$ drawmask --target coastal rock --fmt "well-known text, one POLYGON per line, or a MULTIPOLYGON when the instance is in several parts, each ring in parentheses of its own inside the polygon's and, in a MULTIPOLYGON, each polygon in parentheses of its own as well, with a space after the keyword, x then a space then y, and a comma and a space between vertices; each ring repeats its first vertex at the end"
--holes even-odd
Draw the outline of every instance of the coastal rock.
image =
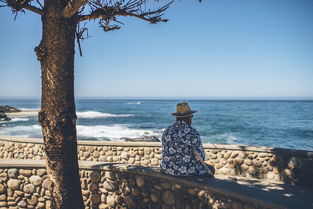
POLYGON ((0 111, 2 108, 3 111, 7 113, 14 112, 20 112, 21 110, 11 106, 6 105, 4 106, 0 106, 0 111))
POLYGON ((7 115, 5 113, 4 109, 0 107, 0 121, 10 121, 11 119, 7 117, 7 115))

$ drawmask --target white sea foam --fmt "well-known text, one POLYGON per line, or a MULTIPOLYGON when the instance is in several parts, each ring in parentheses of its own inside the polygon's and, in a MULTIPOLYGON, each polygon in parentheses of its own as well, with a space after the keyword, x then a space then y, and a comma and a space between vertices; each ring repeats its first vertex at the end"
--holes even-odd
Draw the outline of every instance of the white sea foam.
POLYGON ((130 117, 135 115, 131 114, 116 114, 106 113, 94 111, 87 111, 83 112, 77 112, 78 119, 79 118, 102 118, 119 117, 130 117))
POLYGON ((8 135, 24 137, 41 137, 41 126, 39 125, 34 125, 30 126, 16 126, 1 128, 0 131, 0 135, 8 135))
POLYGON ((29 121, 29 118, 25 117, 12 117, 14 118, 10 118, 12 119, 8 121, 0 121, 0 123, 8 123, 22 121, 29 121))
POLYGON ((13 119, 12 117, 10 121, 12 122, 25 121, 29 121, 29 118, 25 117, 13 117, 13 119))
MULTIPOLYGON (((152 136, 161 137, 161 131, 159 130, 154 131, 150 130, 128 128, 127 126, 123 125, 115 125, 109 126, 99 125, 93 126, 77 125, 77 134, 78 138, 91 139, 100 139, 119 140, 123 137, 132 138, 138 138, 144 136, 144 135, 148 136, 152 136)), ((33 125, 31 126, 11 126, 13 127, 8 126, 0 128, 0 135, 8 135, 24 137, 33 137, 40 138, 42 137, 41 132, 41 125, 33 125)))
POLYGON ((235 142, 239 140, 239 138, 235 136, 231 133, 222 133, 224 134, 220 134, 212 135, 208 137, 208 141, 216 143, 219 143, 224 141, 225 142, 226 140, 227 144, 232 144, 237 143, 235 142))
POLYGON ((134 104, 138 105, 142 104, 141 101, 137 101, 139 102, 129 102, 126 104, 134 104))
POLYGON ((37 111, 41 108, 17 108, 23 111, 37 111))
POLYGON ((118 125, 106 126, 102 125, 92 126, 87 126, 77 125, 77 131, 78 137, 89 138, 97 138, 102 139, 104 138, 112 140, 120 140, 120 138, 125 137, 132 138, 136 138, 140 137, 144 135, 155 136, 159 136, 159 133, 154 131, 149 130, 137 129, 132 129, 127 127, 123 125, 118 125))

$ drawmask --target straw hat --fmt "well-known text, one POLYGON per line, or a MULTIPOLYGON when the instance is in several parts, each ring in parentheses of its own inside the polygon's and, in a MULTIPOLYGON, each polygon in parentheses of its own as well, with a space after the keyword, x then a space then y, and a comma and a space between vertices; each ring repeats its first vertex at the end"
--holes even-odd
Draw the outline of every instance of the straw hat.
POLYGON ((191 115, 195 113, 196 112, 198 111, 194 110, 191 110, 189 104, 186 102, 180 102, 182 103, 178 103, 176 107, 176 112, 174 113, 172 113, 172 115, 178 118, 186 117, 191 115))

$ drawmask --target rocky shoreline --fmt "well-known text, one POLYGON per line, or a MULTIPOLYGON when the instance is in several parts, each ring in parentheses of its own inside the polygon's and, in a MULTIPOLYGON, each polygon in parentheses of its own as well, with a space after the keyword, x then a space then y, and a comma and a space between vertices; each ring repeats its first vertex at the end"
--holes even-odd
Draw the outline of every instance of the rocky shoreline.
POLYGON ((6 113, 13 113, 20 112, 22 111, 18 109, 7 105, 3 105, 5 106, 0 106, 0 121, 9 121, 11 120, 6 113))

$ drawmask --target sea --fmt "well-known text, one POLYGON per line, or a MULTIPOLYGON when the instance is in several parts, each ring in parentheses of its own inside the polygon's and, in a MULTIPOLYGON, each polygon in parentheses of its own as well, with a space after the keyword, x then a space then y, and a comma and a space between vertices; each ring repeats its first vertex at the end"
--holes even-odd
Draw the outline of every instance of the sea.
MULTIPOLYGON (((197 129, 200 134, 203 143, 232 144, 286 148, 313 151, 313 100, 262 100, 258 99, 254 100, 216 99, 191 99, 187 100, 163 99, 76 99, 76 110, 78 118, 77 125, 77 130, 78 138, 84 140, 94 140, 101 141, 105 140, 120 141, 122 137, 133 138, 138 138, 144 136, 155 136, 161 139, 162 133, 167 127, 175 122, 175 118, 171 114, 175 111, 177 102, 187 101, 193 110, 198 110, 194 116, 192 126, 197 129)), ((0 122, 0 135, 7 135, 38 138, 42 138, 41 127, 38 123, 36 116, 12 117, 12 120, 7 122, 0 122)), ((0 99, 0 105, 8 105, 25 110, 40 110, 40 99, 0 99)))

